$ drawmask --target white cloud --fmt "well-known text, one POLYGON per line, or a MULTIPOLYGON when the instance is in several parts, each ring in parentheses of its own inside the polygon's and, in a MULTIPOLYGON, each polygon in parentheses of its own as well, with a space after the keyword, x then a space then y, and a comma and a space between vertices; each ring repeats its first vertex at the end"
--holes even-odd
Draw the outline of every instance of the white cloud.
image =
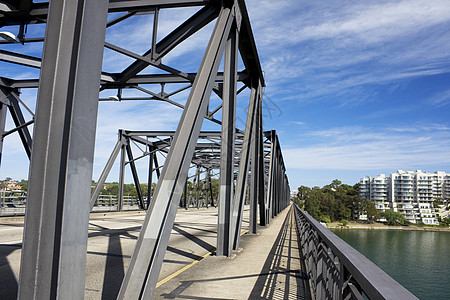
POLYGON ((248 1, 247 5, 251 19, 267 83, 269 93, 275 93, 280 89, 292 91, 282 99, 310 100, 326 95, 339 94, 337 101, 343 101, 345 106, 352 102, 359 102, 369 100, 363 91, 349 97, 344 96, 351 88, 376 84, 386 85, 403 79, 440 74, 450 72, 450 37, 447 32, 450 21, 450 6, 446 0, 427 1, 423 0, 410 0, 406 1, 341 1, 337 2, 323 1, 308 2, 304 1, 248 1))
POLYGON ((315 143, 306 147, 292 148, 283 150, 286 163, 290 168, 307 169, 362 170, 368 170, 396 168, 412 169, 423 166, 430 166, 450 167, 450 130, 446 125, 432 124, 426 124, 422 126, 418 125, 411 128, 376 128, 354 127, 333 128, 329 130, 316 131, 307 133, 307 138, 315 138, 315 143))

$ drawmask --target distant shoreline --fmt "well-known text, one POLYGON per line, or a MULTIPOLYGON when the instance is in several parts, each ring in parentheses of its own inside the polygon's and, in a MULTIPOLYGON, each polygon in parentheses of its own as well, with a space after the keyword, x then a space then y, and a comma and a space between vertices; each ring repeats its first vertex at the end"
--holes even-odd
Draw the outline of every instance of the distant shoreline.
POLYGON ((412 225, 408 226, 391 226, 379 224, 360 224, 354 223, 347 226, 338 225, 334 224, 327 225, 327 229, 333 229, 356 230, 396 230, 419 231, 424 231, 445 232, 450 232, 450 228, 442 227, 421 227, 412 225))

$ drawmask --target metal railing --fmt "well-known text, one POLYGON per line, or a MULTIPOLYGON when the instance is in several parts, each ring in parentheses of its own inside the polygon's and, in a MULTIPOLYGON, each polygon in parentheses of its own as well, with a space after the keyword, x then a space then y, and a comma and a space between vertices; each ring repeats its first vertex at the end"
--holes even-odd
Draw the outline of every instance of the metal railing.
MULTIPOLYGON (((0 191, 0 216, 20 216, 25 215, 26 206, 27 198, 27 192, 23 191, 0 191)), ((118 200, 117 195, 100 195, 95 205, 92 210, 92 212, 104 212, 119 211, 118 200)), ((139 210, 140 208, 138 204, 138 198, 134 196, 123 196, 123 205, 121 210, 129 211, 134 210, 139 210)), ((146 202, 146 197, 144 199, 146 202)))
POLYGON ((299 234, 299 247, 301 250, 301 255, 305 262, 310 280, 312 289, 316 299, 419 299, 359 252, 326 228, 308 214, 300 209, 297 205, 294 205, 297 226, 299 234))
POLYGON ((5 215, 16 215, 25 213, 25 209, 27 197, 27 193, 23 191, 0 191, 0 216, 5 215))

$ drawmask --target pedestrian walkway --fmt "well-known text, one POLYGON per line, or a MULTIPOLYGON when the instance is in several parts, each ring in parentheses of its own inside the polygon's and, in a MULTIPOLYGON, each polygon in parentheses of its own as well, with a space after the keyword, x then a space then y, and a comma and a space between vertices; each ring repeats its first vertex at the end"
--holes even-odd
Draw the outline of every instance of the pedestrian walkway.
POLYGON ((300 260, 294 215, 292 209, 287 208, 276 217, 268 227, 259 228, 257 236, 247 234, 241 237, 242 250, 237 252, 232 258, 218 257, 211 255, 207 256, 181 273, 166 281, 161 281, 155 293, 155 299, 311 299, 308 281, 300 260))

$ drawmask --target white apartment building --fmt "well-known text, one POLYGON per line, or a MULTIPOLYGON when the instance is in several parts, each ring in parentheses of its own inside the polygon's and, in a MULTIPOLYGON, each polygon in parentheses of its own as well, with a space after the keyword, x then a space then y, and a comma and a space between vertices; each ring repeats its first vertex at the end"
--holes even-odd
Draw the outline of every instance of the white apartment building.
POLYGON ((440 198, 447 202, 450 198, 450 175, 440 171, 433 173, 418 171, 407 171, 399 170, 395 173, 391 173, 388 178, 383 174, 373 177, 365 177, 360 180, 360 196, 365 199, 371 199, 375 204, 376 208, 382 211, 389 209, 402 213, 405 217, 407 221, 414 223, 422 222, 426 224, 438 224, 433 203, 435 199, 440 198))
POLYGON ((360 194, 363 199, 369 199, 374 202, 377 209, 384 212, 386 209, 390 209, 390 205, 388 199, 388 179, 385 174, 381 174, 373 178, 369 177, 365 177, 360 180, 360 194))

